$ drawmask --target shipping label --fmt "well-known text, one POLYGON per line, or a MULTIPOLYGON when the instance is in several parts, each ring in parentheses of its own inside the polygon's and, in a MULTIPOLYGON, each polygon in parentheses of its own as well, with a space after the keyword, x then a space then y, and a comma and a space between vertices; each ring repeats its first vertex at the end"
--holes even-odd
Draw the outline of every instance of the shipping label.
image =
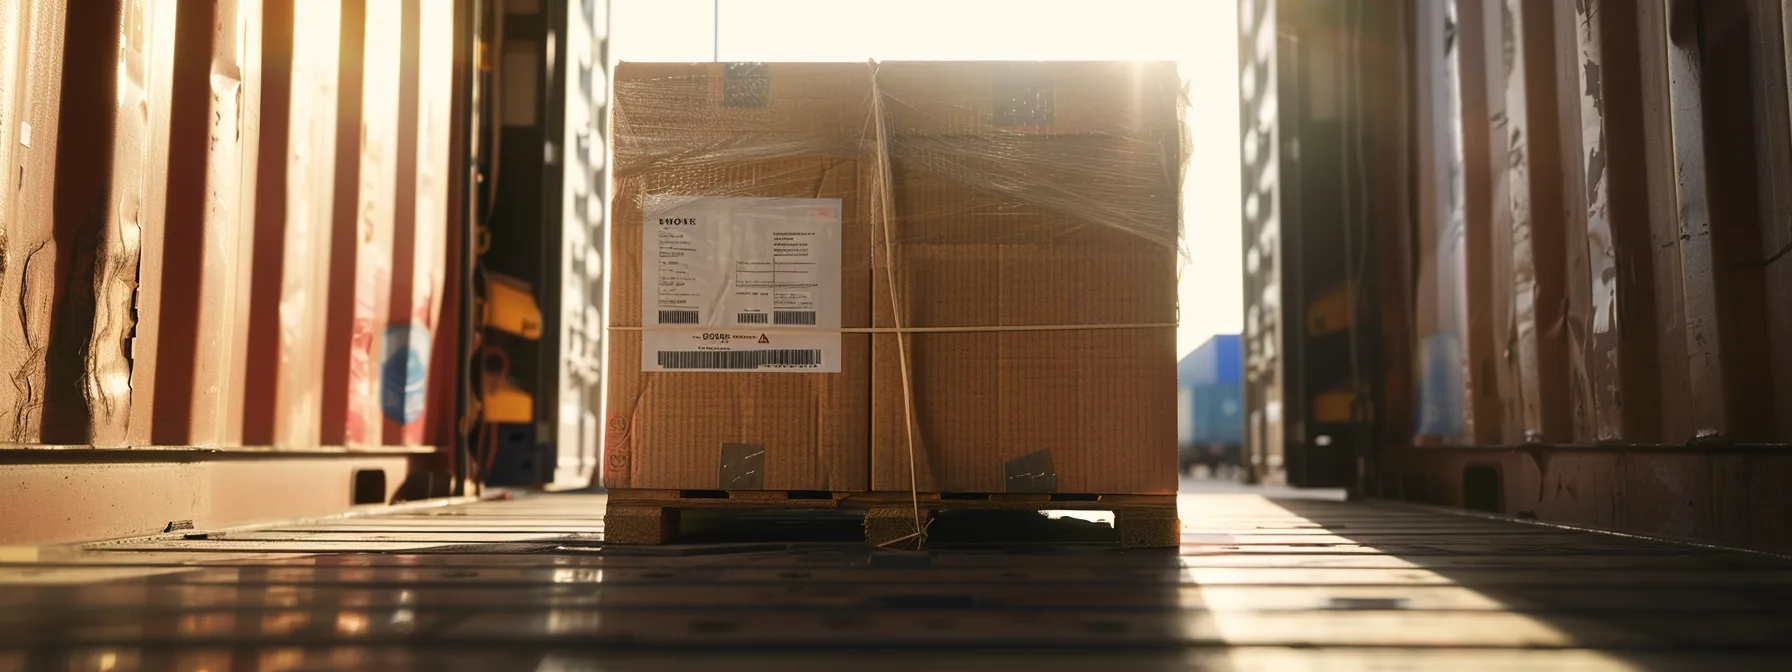
POLYGON ((643 371, 812 372, 838 373, 841 369, 841 200, 835 199, 720 197, 653 195, 645 198, 642 261, 643 371))

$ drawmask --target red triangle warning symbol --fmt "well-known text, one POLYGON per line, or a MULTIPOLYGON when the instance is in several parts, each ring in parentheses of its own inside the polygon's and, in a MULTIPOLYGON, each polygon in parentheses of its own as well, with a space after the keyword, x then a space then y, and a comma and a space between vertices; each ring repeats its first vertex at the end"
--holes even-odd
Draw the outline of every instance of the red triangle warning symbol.
POLYGON ((769 344, 769 339, 766 334, 762 334, 758 340, 758 344, 769 344))

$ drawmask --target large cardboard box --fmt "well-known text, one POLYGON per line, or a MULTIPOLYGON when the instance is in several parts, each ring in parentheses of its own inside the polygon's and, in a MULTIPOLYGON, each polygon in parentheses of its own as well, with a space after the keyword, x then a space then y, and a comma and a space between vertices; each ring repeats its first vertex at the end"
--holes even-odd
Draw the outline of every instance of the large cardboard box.
POLYGON ((1176 489, 1174 331, 1182 147, 1179 82, 1170 64, 887 63, 883 64, 625 64, 618 67, 612 297, 605 475, 611 487, 908 491, 911 421, 919 490, 951 492, 1170 493, 1176 489), (655 265, 706 264, 711 234, 686 234, 669 226, 709 227, 716 218, 752 219, 737 198, 839 199, 840 263, 838 352, 827 372, 661 371, 666 364, 765 363, 758 356, 667 350, 667 336, 696 320, 736 340, 744 329, 700 287, 679 305, 680 284, 704 285, 703 277, 655 265), (898 327, 942 330, 897 335, 898 327))
POLYGON ((1178 198, 1183 157, 1178 79, 1171 64, 1085 63, 885 63, 878 74, 888 148, 893 217, 874 229, 873 307, 877 328, 946 328, 950 331, 873 336, 872 489, 904 492, 912 485, 925 492, 1123 494, 1173 493, 1176 489, 1175 346, 1178 198), (1156 325, 1131 328, 1052 329, 1078 325, 1156 325), (1011 331, 984 331, 993 327, 1046 327, 1011 331))
POLYGON ((611 243, 612 269, 604 479, 611 488, 864 491, 869 484, 869 334, 837 331, 870 326, 870 207, 865 138, 871 116, 869 67, 864 64, 622 64, 616 69, 615 174, 611 243), (747 242, 729 236, 806 212, 838 223, 792 225, 798 233, 775 242, 781 256, 807 232, 839 250, 802 249, 800 253, 838 259, 837 285, 795 290, 779 270, 763 306, 743 308, 731 302, 762 262, 747 242), (728 295, 719 299, 703 275, 726 256, 728 295), (685 265, 671 269, 643 265, 644 242, 658 247, 647 263, 685 265), (698 287, 688 305, 677 305, 683 283, 698 287), (643 314, 645 278, 651 282, 655 304, 643 314), (790 360, 792 353, 814 353, 819 357, 790 360), (783 349, 785 339, 794 339, 801 347, 783 349), (796 304, 813 299, 809 312, 796 304))

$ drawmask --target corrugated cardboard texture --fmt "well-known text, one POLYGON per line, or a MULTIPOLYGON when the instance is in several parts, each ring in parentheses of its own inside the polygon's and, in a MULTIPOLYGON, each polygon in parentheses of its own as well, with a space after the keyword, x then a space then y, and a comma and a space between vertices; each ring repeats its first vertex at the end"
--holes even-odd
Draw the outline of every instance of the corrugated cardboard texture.
POLYGON ((816 156, 868 157, 869 146, 862 142, 871 129, 869 68, 861 64, 659 64, 625 63, 618 66, 615 76, 614 167, 618 183, 654 173, 685 188, 706 190, 700 195, 744 195, 753 190, 753 182, 733 182, 713 173, 743 162, 816 156))
MULTIPOLYGON (((613 201, 611 312, 612 326, 640 327, 642 203, 647 194, 836 198, 843 200, 842 322, 844 327, 867 327, 870 321, 870 189, 857 138, 868 128, 869 78, 864 65, 770 64, 726 75, 722 64, 664 65, 623 64, 617 68, 616 149, 617 193, 613 201)), ((610 333, 604 476, 610 487, 724 489, 726 444, 755 444, 765 448, 757 488, 861 491, 867 487, 870 336, 844 334, 842 374, 640 372, 641 332, 617 330, 610 333)))
MULTIPOLYGON (((873 307, 878 327, 895 327, 885 264, 893 258, 903 328, 1165 323, 1175 322, 1177 211, 1181 152, 1175 71, 1167 65, 1102 64, 883 63, 878 80, 888 113, 893 257, 886 259, 881 225, 876 231, 873 307)), ((924 491, 973 492, 1036 491, 1041 484, 1063 493, 1167 493, 1175 491, 1175 334, 1172 328, 905 334, 914 406, 916 485, 924 491), (1013 486, 1013 465, 1049 464, 1056 477, 1013 486)), ((873 346, 873 490, 909 490, 909 449, 898 335, 878 334, 873 346)))
POLYGON ((895 212, 898 242, 1108 244, 1131 238, 1173 249, 1179 242, 1177 202, 1183 156, 1179 109, 1179 81, 1172 64, 1094 63, 929 63, 881 63, 877 73, 894 181, 925 175, 931 181, 893 184, 896 198, 906 200, 895 212), (938 185, 965 190, 964 200, 934 191, 907 195, 906 190, 938 190, 938 185))

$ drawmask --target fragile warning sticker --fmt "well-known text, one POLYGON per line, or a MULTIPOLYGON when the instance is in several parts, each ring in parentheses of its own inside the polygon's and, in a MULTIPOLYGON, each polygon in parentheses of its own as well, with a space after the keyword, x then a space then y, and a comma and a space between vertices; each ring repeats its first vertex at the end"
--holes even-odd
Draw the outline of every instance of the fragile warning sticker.
POLYGON ((840 372, 841 201, 837 199, 710 197, 652 195, 644 200, 643 271, 643 371, 840 372))

